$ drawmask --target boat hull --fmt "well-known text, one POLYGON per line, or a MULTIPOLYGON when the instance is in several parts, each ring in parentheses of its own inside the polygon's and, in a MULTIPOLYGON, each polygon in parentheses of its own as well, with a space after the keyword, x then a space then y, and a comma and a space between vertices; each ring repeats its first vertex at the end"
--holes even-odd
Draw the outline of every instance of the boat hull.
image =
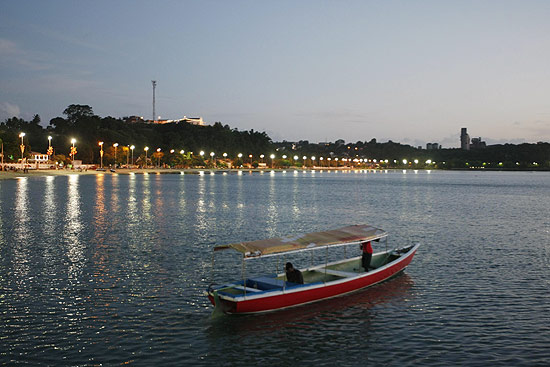
POLYGON ((377 269, 364 273, 359 274, 354 277, 323 283, 307 285, 280 291, 267 292, 260 294, 251 294, 233 297, 225 295, 218 294, 213 290, 209 290, 208 295, 209 299, 217 308, 226 313, 233 313, 237 314, 267 312, 302 305, 327 299, 339 296, 359 290, 382 282, 394 276, 405 269, 410 263, 419 245, 415 245, 408 252, 397 259, 377 269))

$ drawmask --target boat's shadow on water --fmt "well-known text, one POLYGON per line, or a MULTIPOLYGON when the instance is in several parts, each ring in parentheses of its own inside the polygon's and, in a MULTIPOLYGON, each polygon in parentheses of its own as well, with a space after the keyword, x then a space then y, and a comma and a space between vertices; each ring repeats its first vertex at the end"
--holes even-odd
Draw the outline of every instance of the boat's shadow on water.
POLYGON ((384 304, 399 303, 411 297, 411 289, 414 285, 413 281, 407 274, 403 273, 394 278, 375 286, 343 296, 301 306, 268 313, 249 315, 214 315, 210 320, 210 324, 207 331, 210 337, 233 336, 249 336, 255 334, 259 335, 273 333, 277 333, 283 329, 289 329, 298 328, 302 331, 335 321, 340 325, 354 322, 369 323, 374 315, 373 309, 384 304))

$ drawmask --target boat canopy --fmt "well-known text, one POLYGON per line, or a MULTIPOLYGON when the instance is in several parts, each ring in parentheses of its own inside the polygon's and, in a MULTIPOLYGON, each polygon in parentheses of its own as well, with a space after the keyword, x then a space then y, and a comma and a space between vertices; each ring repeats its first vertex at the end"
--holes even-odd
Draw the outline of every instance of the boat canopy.
POLYGON ((257 257, 280 253, 293 252, 321 247, 376 240, 387 236, 386 231, 364 224, 362 225, 353 225, 327 231, 315 232, 306 234, 246 242, 215 246, 214 251, 233 249, 242 253, 245 258, 257 257))

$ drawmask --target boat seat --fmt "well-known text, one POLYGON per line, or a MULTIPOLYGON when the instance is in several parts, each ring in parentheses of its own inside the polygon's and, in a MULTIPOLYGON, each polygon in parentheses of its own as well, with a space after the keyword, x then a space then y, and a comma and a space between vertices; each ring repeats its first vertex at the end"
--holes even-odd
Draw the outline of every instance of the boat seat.
POLYGON ((238 285, 240 286, 236 286, 232 287, 235 289, 242 290, 248 292, 262 292, 262 290, 254 288, 246 287, 242 286, 238 285))
POLYGON ((247 280, 247 286, 251 286, 263 290, 279 289, 283 288, 284 282, 283 280, 275 278, 264 276, 260 276, 262 277, 251 278, 247 280))
POLYGON ((322 269, 316 269, 317 272, 324 273, 328 274, 345 278, 350 277, 354 277, 360 275, 357 273, 351 272, 341 271, 330 269, 320 268, 322 269))

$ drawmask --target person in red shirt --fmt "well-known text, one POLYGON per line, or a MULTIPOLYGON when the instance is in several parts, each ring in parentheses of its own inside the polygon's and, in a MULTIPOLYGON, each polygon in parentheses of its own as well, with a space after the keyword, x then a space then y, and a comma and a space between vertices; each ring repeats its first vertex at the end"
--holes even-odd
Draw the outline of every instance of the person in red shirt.
POLYGON ((362 266, 365 270, 367 273, 369 268, 372 257, 373 251, 370 240, 366 242, 362 243, 361 247, 362 249, 362 266))

